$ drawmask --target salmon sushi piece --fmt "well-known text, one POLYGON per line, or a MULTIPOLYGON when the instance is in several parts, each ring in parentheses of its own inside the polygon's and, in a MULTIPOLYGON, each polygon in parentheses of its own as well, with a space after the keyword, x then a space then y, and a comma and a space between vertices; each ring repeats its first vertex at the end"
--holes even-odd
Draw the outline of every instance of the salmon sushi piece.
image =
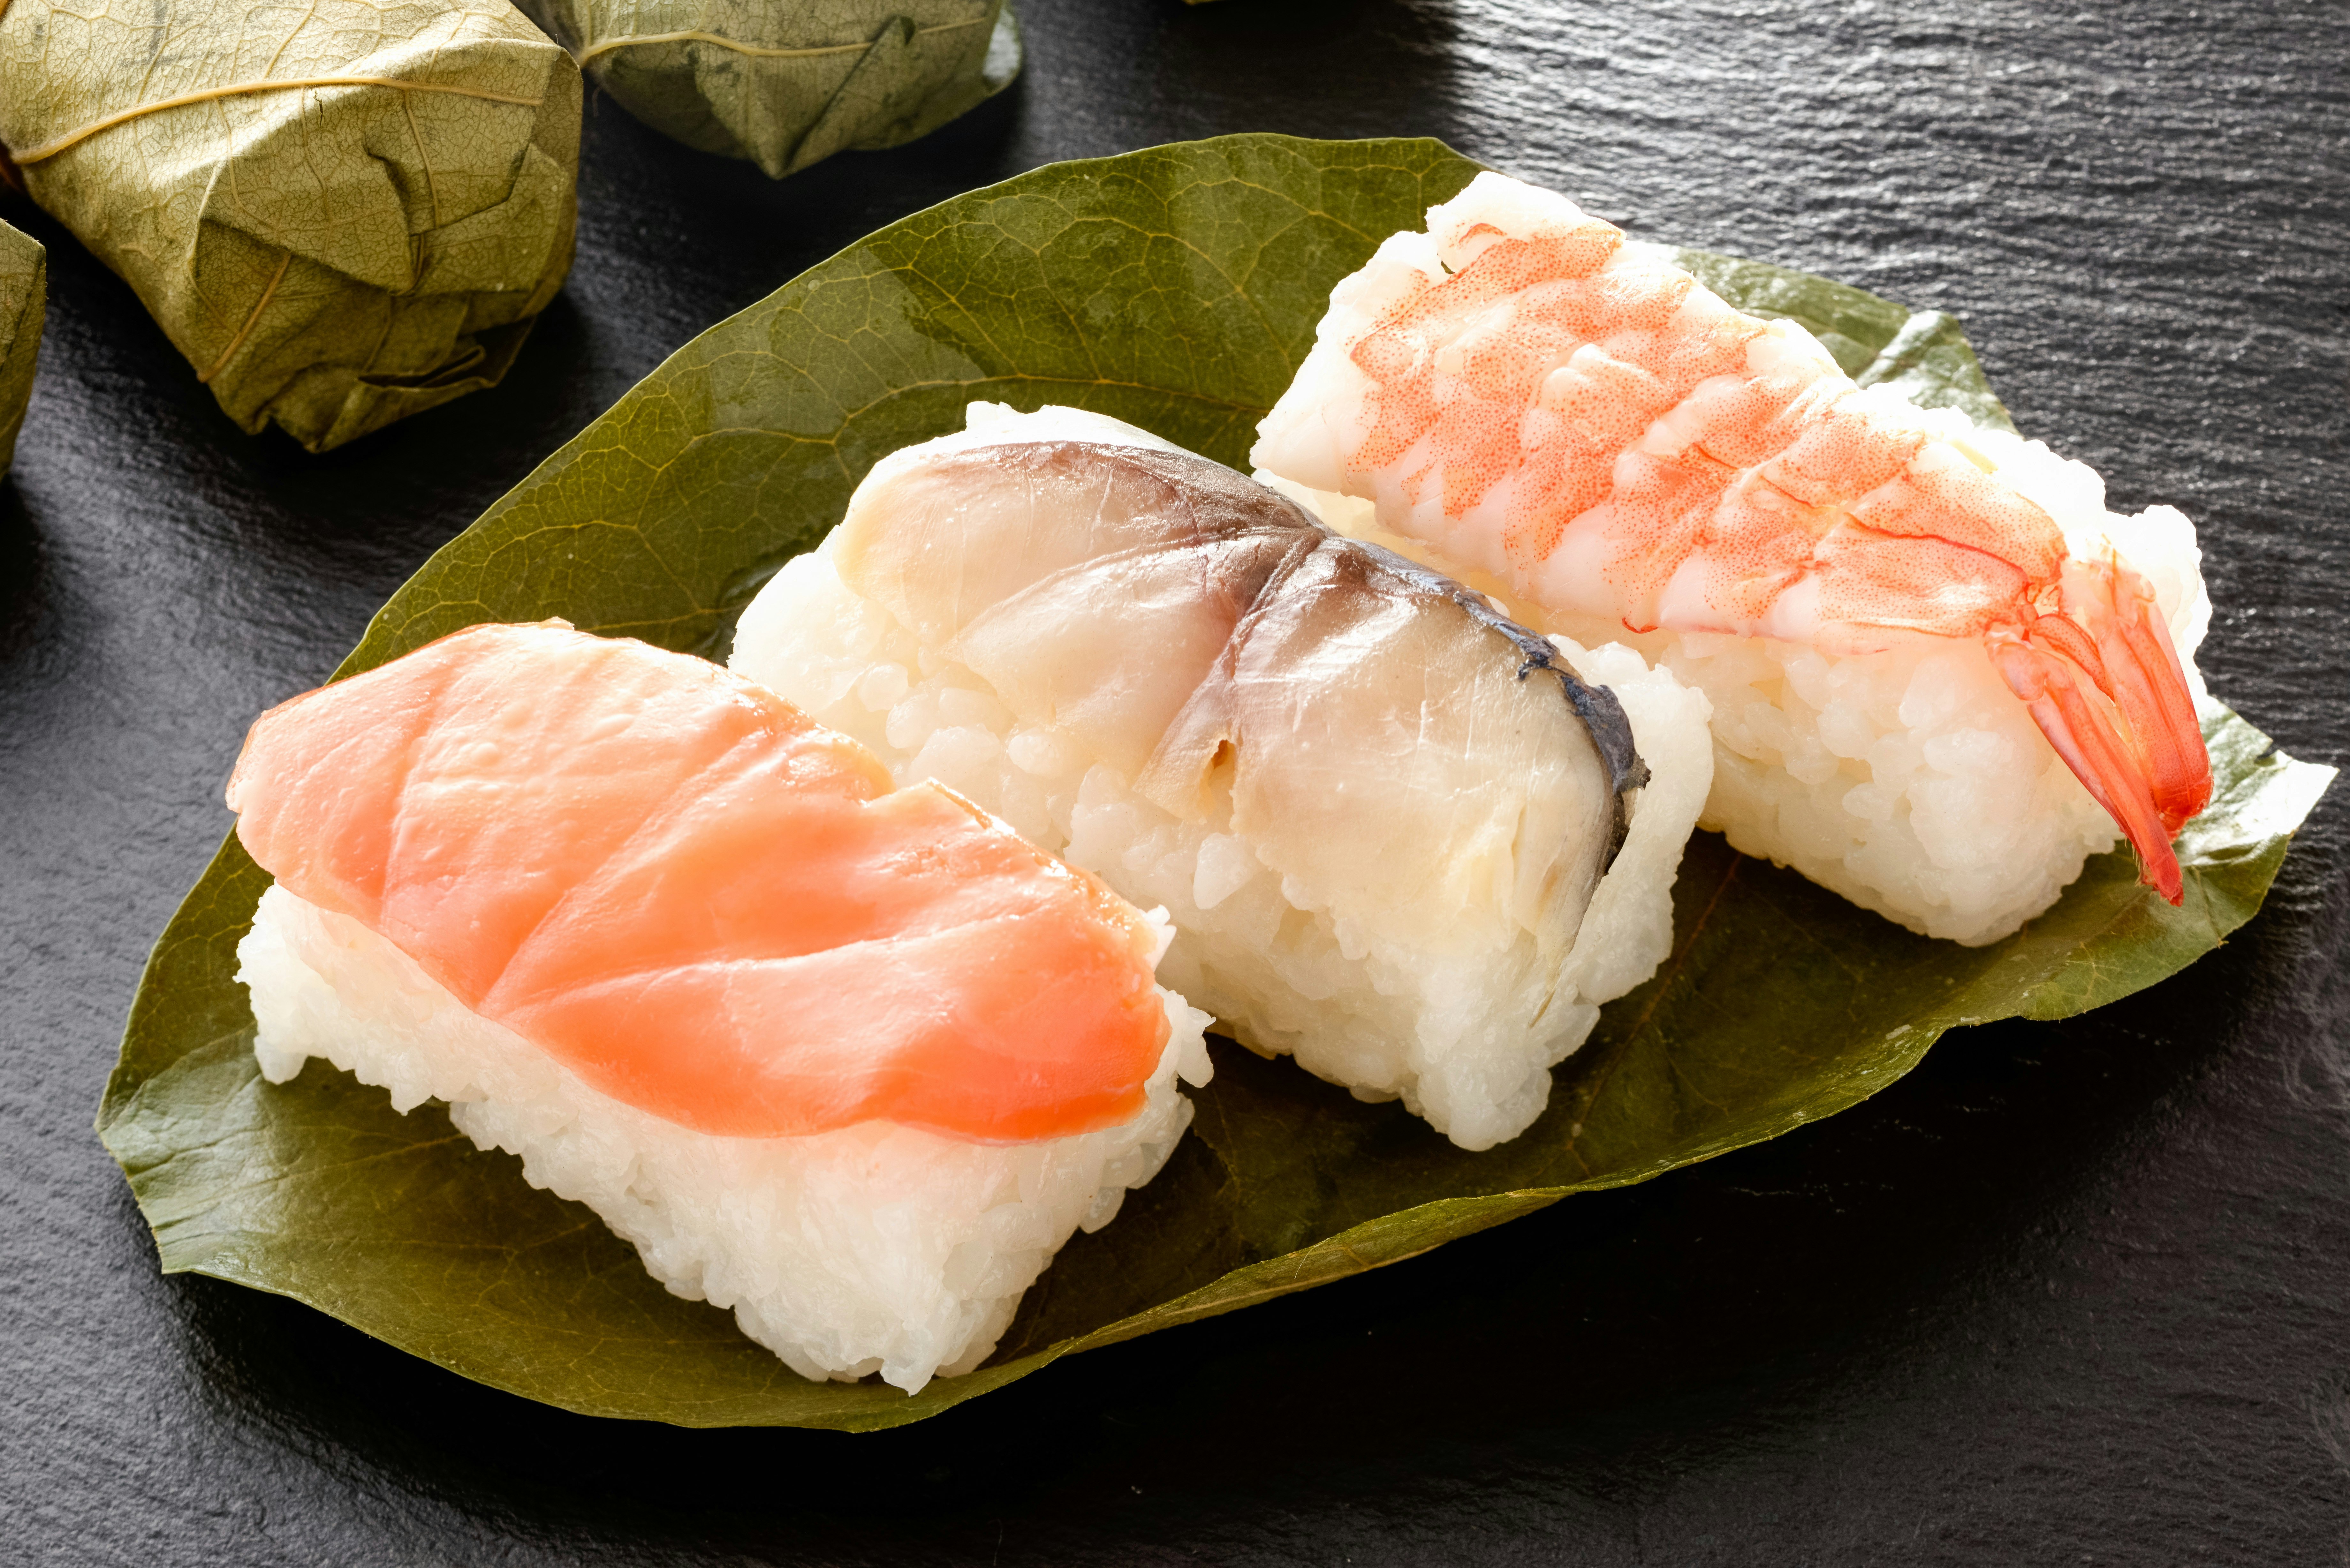
POLYGON ((1272 488, 1132 426, 1078 410, 972 404, 966 431, 898 452, 876 465, 824 545, 787 564, 743 614, 732 665, 870 746, 901 784, 941 780, 1138 903, 1168 908, 1176 931, 1166 976, 1243 1044, 1296 1063, 1366 1101, 1399 1100, 1464 1149, 1481 1150, 1523 1133, 1548 1104, 1554 1066, 1586 1039, 1602 1004, 1639 984, 1669 952, 1673 877, 1711 774, 1704 700, 1622 649, 1549 641, 1498 614, 1484 597, 1379 548, 1342 538, 1272 488))
POLYGON ((769 691, 703 660, 555 624, 476 627, 273 709, 254 725, 227 790, 241 842, 274 879, 239 950, 265 1077, 286 1083, 313 1054, 387 1090, 400 1112, 436 1098, 476 1145, 519 1155, 527 1180, 593 1208, 674 1293, 733 1308, 744 1331, 807 1377, 880 1376, 909 1391, 984 1359, 1030 1283, 1077 1228, 1097 1229, 1163 1164, 1191 1114, 1174 1081, 1206 1082, 1203 1017, 1154 981, 1167 927, 941 785, 898 786, 872 753, 769 691))

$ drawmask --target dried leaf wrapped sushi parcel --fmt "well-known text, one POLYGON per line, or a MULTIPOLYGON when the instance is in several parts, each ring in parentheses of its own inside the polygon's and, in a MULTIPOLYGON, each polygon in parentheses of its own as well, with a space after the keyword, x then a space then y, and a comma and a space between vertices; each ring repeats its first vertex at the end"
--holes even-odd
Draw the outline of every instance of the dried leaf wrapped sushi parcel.
POLYGON ((43 0, 16 0, 0 12, 0 136, 30 195, 126 279, 228 413, 249 431, 275 422, 310 450, 324 450, 500 379, 567 271, 574 240, 580 85, 574 63, 503 0, 328 0, 286 11, 192 0, 69 8, 43 0))
POLYGON ((520 0, 528 16, 573 53, 585 73, 639 120, 694 149, 753 161, 772 178, 782 178, 843 150, 889 148, 926 135, 1005 88, 1019 72, 1023 53, 1019 29, 1006 0, 804 0, 789 5, 743 5, 723 0, 520 0))
POLYGON ((45 314, 46 250, 38 242, 5 223, 0 223, 0 478, 5 478, 11 465, 15 445, 29 400, 45 314))

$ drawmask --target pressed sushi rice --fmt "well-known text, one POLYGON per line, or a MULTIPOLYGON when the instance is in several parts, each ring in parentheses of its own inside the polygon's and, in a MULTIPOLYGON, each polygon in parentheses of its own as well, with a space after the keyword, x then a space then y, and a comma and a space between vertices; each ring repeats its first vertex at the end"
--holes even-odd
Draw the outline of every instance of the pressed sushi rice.
POLYGON ((972 1368, 993 1350, 1025 1291, 1073 1232, 1109 1223, 1126 1194, 1157 1174, 1192 1116, 1175 1080, 1206 1083, 1205 1016, 1161 989, 1171 1033, 1139 1116, 1118 1127, 1043 1142, 987 1146, 878 1120, 798 1137, 729 1137, 697 1132, 597 1091, 536 1045, 463 1005, 393 944, 359 922, 271 887, 237 952, 258 1027, 255 1054, 270 1082, 290 1082, 314 1054, 388 1093, 403 1114, 434 1098, 477 1147, 518 1155, 527 1181, 593 1209, 674 1294, 732 1310, 743 1331, 806 1377, 850 1380, 873 1373, 906 1390, 972 1368))
MULTIPOLYGON (((2080 876, 2088 857, 2114 849, 2121 836, 2114 822, 2048 744, 1976 640, 1924 638, 1873 652, 1838 655, 1802 642, 1662 629, 1638 634, 1599 618, 1546 611, 1483 573, 1464 574, 1523 624, 1560 636, 1616 639, 1711 701, 1713 783, 1698 826, 1722 833, 1740 852, 1790 866, 1852 901, 1922 934, 1979 946, 2011 935, 2080 876)), ((2155 587, 2199 709, 2210 701, 2193 659, 2211 616, 2192 524, 2173 508, 2156 507, 2131 517, 2104 514, 2102 528, 2155 587)), ((1461 570, 1423 544, 1379 529, 1370 500, 1319 492, 1260 472, 1340 532, 1377 543, 1439 570, 1461 570)), ((2068 480, 2103 486, 2083 464, 2063 462, 2034 441, 2032 453, 2068 480)))

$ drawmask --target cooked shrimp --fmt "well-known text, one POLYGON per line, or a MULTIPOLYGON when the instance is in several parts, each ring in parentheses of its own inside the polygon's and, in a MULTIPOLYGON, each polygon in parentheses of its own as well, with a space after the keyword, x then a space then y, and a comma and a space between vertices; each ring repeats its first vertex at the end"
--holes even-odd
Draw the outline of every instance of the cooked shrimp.
POLYGON ((1636 635, 1654 629, 1774 639, 1838 655, 1870 653, 1908 639, 1975 639, 2054 749, 2136 847, 2144 880, 2176 905, 2183 888, 2170 839, 2209 799, 2212 784, 2189 681, 2148 582, 2102 537, 2074 537, 2002 466, 1995 436, 1918 410, 1887 389, 1861 389, 1802 327, 1738 313, 1682 270, 1563 198, 1484 173, 1457 201, 1431 212, 1427 234, 1399 234, 1335 294, 1323 345, 1264 425, 1256 462, 1305 486, 1377 499, 1381 527, 1422 542, 1550 611, 1606 616, 1636 635))

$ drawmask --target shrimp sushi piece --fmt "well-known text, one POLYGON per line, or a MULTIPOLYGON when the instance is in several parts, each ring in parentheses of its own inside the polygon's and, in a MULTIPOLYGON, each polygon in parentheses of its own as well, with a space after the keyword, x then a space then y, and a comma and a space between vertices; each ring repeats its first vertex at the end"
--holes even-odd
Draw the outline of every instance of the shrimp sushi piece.
POLYGON ((1023 1293, 1076 1228, 1097 1229, 1166 1159, 1191 1114, 1173 1080, 1207 1081, 1202 1015, 1153 981, 1165 928, 935 784, 899 789, 866 749, 717 665, 555 624, 476 627, 272 710, 254 724, 227 791, 242 844, 275 878, 239 950, 264 1076, 286 1083, 315 1054, 388 1091, 400 1112, 434 1097, 478 1146, 518 1154, 529 1181, 593 1208, 674 1293, 733 1308, 743 1330, 807 1377, 880 1376, 906 1389, 974 1366, 993 1347, 1023 1293))
POLYGON ((871 746, 899 781, 941 780, 1135 901, 1169 909, 1176 932, 1163 973, 1245 1045, 1297 1062, 1367 1101, 1398 1098, 1462 1147, 1480 1150, 1523 1131, 1547 1104, 1553 1067, 1590 1033, 1599 1005, 1644 980, 1670 949, 1670 884, 1711 775, 1703 700, 1622 649, 1555 645, 1505 619, 1480 596, 1381 549, 1339 538, 1293 503, 1232 471, 1114 420, 1058 407, 1031 414, 975 403, 965 431, 896 452, 874 467, 826 544, 787 564, 742 616, 732 666, 871 746))
POLYGON ((1710 695, 1718 763, 1704 825, 1921 932, 1977 944, 2000 938, 2047 907, 2119 830, 2136 848, 2144 880, 2176 905, 2183 889, 2171 839, 2211 794, 2192 656, 2210 618, 2191 524, 2168 506, 2126 518, 2106 512, 2099 477, 2036 443, 1851 382, 1809 332, 1737 312, 1662 256, 1556 195, 1487 172, 1336 287, 1310 357, 1261 428, 1253 462, 1347 530, 1379 539, 1495 591, 1532 624, 1586 639, 1608 628, 1710 695))

